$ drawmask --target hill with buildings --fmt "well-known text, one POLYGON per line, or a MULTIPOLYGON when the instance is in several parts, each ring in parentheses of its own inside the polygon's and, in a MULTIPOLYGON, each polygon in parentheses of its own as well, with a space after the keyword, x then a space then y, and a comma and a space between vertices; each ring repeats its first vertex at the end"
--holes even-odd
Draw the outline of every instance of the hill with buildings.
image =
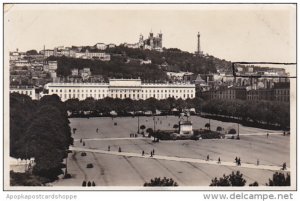
MULTIPOLYGON (((230 72, 231 62, 226 61, 209 55, 197 55, 187 52, 182 51, 176 48, 164 49, 161 51, 152 50, 137 48, 131 48, 121 45, 103 50, 104 53, 111 55, 110 61, 105 61, 95 58, 78 58, 63 56, 52 56, 48 57, 48 60, 58 61, 57 75, 63 77, 72 76, 72 69, 82 70, 84 68, 90 68, 91 74, 94 75, 101 75, 105 80, 108 78, 136 78, 140 77, 144 82, 161 82, 168 81, 167 72, 191 72, 195 74, 201 74, 216 73, 217 71, 230 72)), ((93 52, 92 48, 86 48, 86 51, 93 52)))

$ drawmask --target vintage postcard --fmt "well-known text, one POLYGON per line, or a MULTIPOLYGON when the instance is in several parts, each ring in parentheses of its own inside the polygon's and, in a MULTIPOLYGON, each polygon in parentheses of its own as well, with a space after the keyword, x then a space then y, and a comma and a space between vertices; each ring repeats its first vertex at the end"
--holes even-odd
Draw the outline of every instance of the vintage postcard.
POLYGON ((296 190, 296 19, 296 4, 22 4, 4 4, 4 67, 4 190, 212 190, 296 190))

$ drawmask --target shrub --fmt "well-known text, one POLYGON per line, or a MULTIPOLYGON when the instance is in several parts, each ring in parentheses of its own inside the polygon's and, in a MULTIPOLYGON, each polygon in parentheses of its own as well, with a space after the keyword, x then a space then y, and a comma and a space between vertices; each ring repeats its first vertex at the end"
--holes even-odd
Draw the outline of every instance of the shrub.
POLYGON ((284 175, 286 174, 277 172, 273 174, 273 176, 272 180, 270 179, 269 178, 269 183, 265 184, 268 186, 288 186, 292 185, 290 183, 290 175, 288 172, 286 176, 284 175))
POLYGON ((147 182, 143 184, 145 185, 143 186, 178 186, 177 182, 176 182, 171 178, 167 178, 165 177, 162 179, 159 177, 152 179, 151 180, 148 184, 147 182))
POLYGON ((64 179, 68 179, 72 177, 71 174, 68 173, 64 175, 64 179))
POLYGON ((82 152, 81 155, 82 156, 86 156, 87 155, 86 152, 82 152))
POLYGON ((246 180, 243 178, 243 174, 241 174, 238 170, 235 174, 233 171, 230 175, 225 175, 224 173, 223 177, 219 178, 220 179, 214 178, 212 181, 210 185, 211 186, 243 186, 246 184, 246 180))
POLYGON ((236 134, 237 133, 235 129, 231 128, 228 132, 228 134, 236 134))
POLYGON ((82 187, 83 185, 85 187, 86 185, 86 181, 83 181, 82 183, 82 187))
POLYGON ((258 182, 255 181, 254 183, 248 185, 251 186, 259 186, 258 182))
POLYGON ((93 164, 91 163, 89 163, 89 165, 88 163, 86 167, 89 168, 93 168, 93 164))

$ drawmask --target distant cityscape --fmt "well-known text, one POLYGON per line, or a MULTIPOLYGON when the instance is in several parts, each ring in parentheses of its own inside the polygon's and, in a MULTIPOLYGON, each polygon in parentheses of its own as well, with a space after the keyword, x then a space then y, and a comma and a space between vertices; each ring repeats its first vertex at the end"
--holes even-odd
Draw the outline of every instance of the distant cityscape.
MULTIPOLYGON (((77 98, 82 99, 90 97, 97 99, 108 97, 118 98, 145 99, 150 98, 163 99, 171 97, 178 99, 194 98, 198 96, 205 99, 223 99, 232 100, 237 99, 255 101, 260 100, 289 102, 290 90, 289 79, 284 77, 288 77, 288 73, 286 73, 284 68, 270 68, 251 65, 237 66, 236 71, 237 74, 247 75, 249 77, 234 77, 231 70, 219 67, 216 72, 201 73, 197 73, 186 71, 168 71, 168 67, 172 61, 163 61, 161 64, 157 65, 159 69, 163 69, 167 77, 162 83, 154 85, 155 87, 148 90, 143 90, 143 86, 146 86, 140 78, 136 76, 133 80, 127 79, 116 79, 121 83, 114 86, 109 83, 117 81, 112 77, 106 80, 102 74, 94 74, 88 66, 84 66, 80 69, 75 67, 71 69, 70 75, 66 76, 62 76, 58 75, 58 68, 61 68, 56 60, 49 60, 49 57, 58 58, 63 57, 77 59, 91 60, 95 62, 103 62, 107 63, 112 62, 112 58, 119 56, 112 51, 120 46, 132 49, 138 49, 141 51, 152 51, 163 52, 165 49, 162 45, 163 40, 161 31, 155 38, 154 33, 150 32, 148 38, 144 39, 144 36, 141 34, 137 43, 130 44, 128 43, 117 45, 112 43, 108 44, 101 43, 97 43, 93 46, 88 46, 56 47, 53 49, 44 49, 40 51, 30 50, 26 52, 14 51, 10 51, 10 92, 15 92, 28 95, 33 99, 38 99, 47 94, 56 94, 60 96, 63 101, 72 98, 77 98), (104 85, 107 89, 101 90, 104 85), (100 90, 94 90, 95 86, 100 90), (136 82, 140 83, 136 87, 136 82)), ((129 65, 134 62, 141 66, 154 65, 152 60, 148 58, 141 59, 131 58, 125 54, 121 57, 125 58, 125 63, 129 65)), ((194 58, 207 57, 200 48, 200 32, 197 35, 197 48, 194 54, 194 58)))

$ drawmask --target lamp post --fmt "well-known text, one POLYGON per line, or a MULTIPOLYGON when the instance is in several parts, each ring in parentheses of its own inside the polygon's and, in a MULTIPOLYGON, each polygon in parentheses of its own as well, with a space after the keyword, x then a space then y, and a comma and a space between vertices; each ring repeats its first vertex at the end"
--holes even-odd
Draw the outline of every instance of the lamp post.
POLYGON ((138 135, 140 132, 140 126, 139 123, 140 125, 139 120, 139 114, 138 116, 138 135))
POLYGON ((153 131, 155 131, 155 116, 153 116, 153 123, 154 127, 153 125, 153 131))
POLYGON ((239 137, 239 122, 238 124, 238 139, 239 137))

